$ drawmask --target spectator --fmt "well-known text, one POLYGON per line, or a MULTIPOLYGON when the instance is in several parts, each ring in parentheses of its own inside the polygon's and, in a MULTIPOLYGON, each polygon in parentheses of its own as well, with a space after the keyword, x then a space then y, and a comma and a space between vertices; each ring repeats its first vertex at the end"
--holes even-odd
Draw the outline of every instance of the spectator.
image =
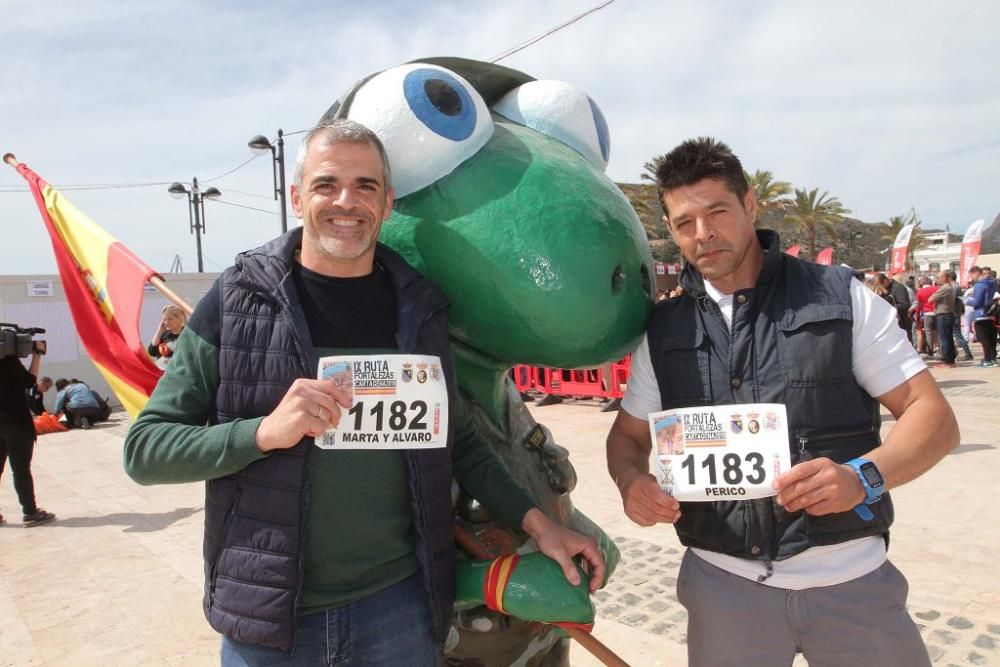
POLYGON ((923 276, 918 280, 917 301, 911 308, 918 320, 917 351, 926 356, 933 356, 937 343, 936 339, 934 315, 935 305, 929 298, 938 290, 929 276, 923 276))
POLYGON ((179 307, 175 305, 168 305, 163 308, 163 318, 147 350, 154 359, 161 360, 164 365, 173 354, 176 343, 187 323, 187 314, 179 307))
POLYGON ((955 293, 955 300, 953 306, 953 310, 955 318, 952 333, 955 345, 963 350, 963 356, 958 359, 961 361, 973 361, 973 356, 966 337, 964 333, 963 321, 966 307, 963 298, 963 291, 957 279, 957 274, 953 271, 947 271, 949 281, 955 293))
POLYGON ((985 368, 996 366, 997 318, 987 312, 990 307, 997 292, 997 281, 986 274, 989 269, 973 266, 969 274, 972 285, 972 296, 969 303, 974 309, 973 316, 973 323, 977 339, 983 347, 983 359, 979 366, 985 368))
POLYGON ((940 273, 938 277, 938 288, 928 299, 935 306, 934 316, 940 349, 940 359, 939 368, 954 368, 956 356, 955 343, 953 336, 953 330, 955 322, 955 314, 956 292, 950 281, 950 272, 946 270, 940 273))
POLYGON ((873 278, 865 281, 864 282, 865 286, 877 296, 888 302, 891 305, 895 306, 895 302, 893 298, 886 289, 883 284, 878 275, 873 278))
POLYGON ((31 411, 34 415, 39 415, 45 412, 44 399, 44 395, 53 385, 53 380, 46 376, 39 379, 28 391, 28 404, 31 411))
POLYGON ((67 416, 67 426, 89 429, 101 412, 101 407, 92 390, 86 384, 75 379, 69 381, 64 378, 56 380, 55 386, 58 392, 54 410, 56 414, 62 412, 67 416))
POLYGON ((912 325, 909 312, 912 300, 906 287, 902 282, 903 273, 898 273, 891 279, 883 273, 879 273, 876 280, 891 298, 890 302, 894 305, 897 315, 898 324, 906 333, 912 345, 912 325))
MULTIPOLYGON (((0 359, 0 475, 9 457, 13 481, 13 485, 23 512, 22 522, 25 527, 32 527, 54 520, 55 515, 37 506, 35 498, 33 480, 30 468, 36 436, 34 425, 25 397, 25 391, 35 385, 42 354, 36 349, 32 354, 30 369, 26 370, 16 356, 7 356, 0 359)), ((4 517, 0 514, 0 524, 4 523, 4 517)))

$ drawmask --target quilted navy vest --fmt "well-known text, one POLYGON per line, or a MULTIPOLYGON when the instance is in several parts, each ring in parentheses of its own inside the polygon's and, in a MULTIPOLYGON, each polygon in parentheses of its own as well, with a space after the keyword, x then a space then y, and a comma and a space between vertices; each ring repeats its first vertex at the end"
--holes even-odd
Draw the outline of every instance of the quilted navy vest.
MULTIPOLYGON (((761 273, 754 287, 734 293, 732 325, 728 328, 718 307, 706 293, 702 277, 688 264, 681 277, 685 295, 657 304, 648 328, 648 340, 663 409, 745 403, 784 403, 787 410, 792 463, 823 456, 841 464, 881 445, 879 404, 856 383, 852 370, 852 307, 849 287, 854 274, 848 269, 806 263, 781 252, 777 233, 765 230, 756 232, 765 252, 761 273)), ((676 529, 682 544, 748 559, 783 560, 815 545, 835 544, 864 536, 887 535, 894 514, 888 493, 871 508, 876 518, 866 523, 852 511, 815 517, 802 512, 788 513, 772 499, 683 503, 676 529)))
MULTIPOLYGON (((312 438, 306 438, 289 450, 275 452, 232 475, 206 482, 204 554, 206 582, 203 607, 208 621, 218 632, 237 640, 290 651, 294 644, 303 583, 306 520, 310 497, 308 466, 314 447, 312 438)), ((290 272, 295 252, 301 245, 301 227, 236 259, 236 264, 221 276, 220 380, 214 421, 218 423, 267 415, 275 408, 295 379, 315 376, 318 361, 290 272)), ((408 450, 406 454, 409 494, 415 532, 415 548, 429 598, 437 640, 442 644, 450 622, 454 593, 454 552, 450 489, 452 477, 451 456, 454 429, 451 425, 447 449, 408 450)), ((389 248, 378 245, 375 260, 389 276, 398 296, 398 351, 440 356, 452 404, 456 398, 448 334, 447 302, 442 293, 389 248)))

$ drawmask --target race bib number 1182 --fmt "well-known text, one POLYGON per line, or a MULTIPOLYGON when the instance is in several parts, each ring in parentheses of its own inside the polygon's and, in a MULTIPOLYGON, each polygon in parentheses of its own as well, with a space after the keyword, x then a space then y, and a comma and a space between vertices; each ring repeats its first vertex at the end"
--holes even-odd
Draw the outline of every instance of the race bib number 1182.
POLYGON ((682 501, 742 500, 768 497, 777 494, 771 484, 780 473, 791 468, 785 405, 779 404, 738 404, 734 405, 677 409, 649 414, 648 418, 652 440, 651 468, 664 491, 682 501))
POLYGON ((448 431, 448 393, 440 360, 437 356, 386 354, 382 355, 350 355, 326 357, 319 360, 318 378, 332 382, 352 395, 351 408, 342 410, 338 426, 328 430, 314 441, 322 449, 420 449, 446 447, 448 431))

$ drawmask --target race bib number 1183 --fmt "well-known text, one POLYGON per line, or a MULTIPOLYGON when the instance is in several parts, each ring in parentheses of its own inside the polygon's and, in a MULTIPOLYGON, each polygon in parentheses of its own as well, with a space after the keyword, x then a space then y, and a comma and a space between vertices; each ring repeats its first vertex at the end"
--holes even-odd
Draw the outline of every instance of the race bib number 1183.
POLYGON ((785 405, 779 404, 738 404, 734 405, 677 409, 649 414, 648 418, 652 440, 651 468, 664 491, 682 501, 742 500, 768 497, 777 494, 771 484, 780 473, 791 468, 785 405))
POLYGON ((437 356, 387 354, 383 355, 350 355, 326 357, 319 360, 318 378, 329 381, 352 394, 351 408, 342 410, 339 424, 315 439, 315 444, 322 449, 417 449, 445 447, 448 433, 448 393, 440 361, 437 356))

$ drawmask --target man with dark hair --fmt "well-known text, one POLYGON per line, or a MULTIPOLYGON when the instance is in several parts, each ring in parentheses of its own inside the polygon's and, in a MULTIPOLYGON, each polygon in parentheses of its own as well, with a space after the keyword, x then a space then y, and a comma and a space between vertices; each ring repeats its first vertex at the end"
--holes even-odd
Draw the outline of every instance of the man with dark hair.
POLYGON ((992 278, 988 268, 982 268, 975 266, 969 271, 969 278, 973 293, 967 302, 973 307, 973 325, 976 337, 983 349, 983 358, 979 365, 983 368, 991 368, 997 365, 997 318, 989 312, 991 305, 998 290, 997 282, 992 278))
POLYGON ((973 356, 968 341, 964 334, 964 328, 963 321, 965 314, 964 294, 960 284, 959 284, 956 272, 949 270, 947 273, 949 282, 955 293, 955 299, 953 303, 954 323, 952 329, 954 344, 962 349, 964 355, 958 359, 961 361, 973 361, 973 356))
POLYGON ((40 378, 28 391, 28 401, 29 407, 32 413, 37 416, 45 412, 44 395, 53 385, 53 380, 49 377, 45 376, 40 378))
POLYGON ((908 291, 905 286, 901 281, 890 278, 884 273, 877 273, 877 280, 886 291, 891 298, 891 302, 894 306, 897 313, 897 321, 899 325, 907 334, 908 339, 912 340, 912 325, 909 314, 909 309, 911 304, 908 291))
MULTIPOLYGON (((959 442, 956 419, 933 379, 900 330, 893 309, 843 268, 819 266, 784 254, 774 231, 755 231, 756 200, 743 179, 743 167, 727 146, 709 138, 682 143, 661 161, 656 175, 666 224, 687 261, 681 279, 685 295, 655 305, 645 338, 635 352, 626 396, 607 440, 608 469, 621 493, 626 514, 640 526, 673 523, 686 551, 677 583, 678 598, 688 611, 687 648, 691 665, 789 665, 797 651, 816 664, 851 665, 872 662, 900 667, 931 664, 919 633, 905 609, 907 582, 886 558, 887 536, 894 512, 886 490, 904 484, 928 470, 959 442), (789 423, 774 433, 787 434, 792 467, 775 477, 774 496, 755 499, 682 502, 666 494, 649 471, 651 440, 648 415, 664 410, 726 405, 729 412, 751 414, 754 404, 783 403, 789 423), (884 443, 880 438, 880 402, 897 420, 884 443)), ((731 428, 742 430, 743 422, 734 418, 731 428)))
MULTIPOLYGON (((0 359, 0 474, 2 474, 9 458, 14 488, 23 512, 22 524, 26 527, 32 527, 55 520, 55 515, 37 506, 35 496, 31 465, 36 434, 33 421, 25 396, 25 391, 35 385, 41 358, 41 353, 37 348, 33 351, 29 369, 25 369, 17 356, 6 356, 0 359)), ((6 521, 0 513, 0 525, 6 521)))
POLYGON ((953 330, 955 323, 954 309, 955 311, 956 293, 951 283, 949 271, 944 270, 939 273, 937 290, 930 296, 929 301, 934 304, 935 312, 935 321, 937 329, 941 360, 937 367, 942 368, 955 368, 956 352, 953 330))
POLYGON ((581 581, 572 558, 581 554, 591 566, 591 592, 602 580, 605 565, 594 541, 548 520, 516 482, 492 448, 477 435, 454 385, 445 295, 389 248, 376 242, 383 222, 391 215, 394 197, 389 164, 377 135, 348 119, 314 128, 301 143, 291 194, 292 207, 304 226, 236 259, 200 303, 178 339, 171 363, 125 440, 125 468, 134 479, 145 484, 206 480, 205 535, 205 612, 211 626, 223 635, 222 664, 374 664, 437 665, 449 629, 455 590, 455 555, 451 492, 453 477, 492 514, 526 531, 575 585, 581 581), (338 424, 353 401, 350 393, 332 379, 314 380, 320 356, 389 354, 437 356, 432 373, 445 382, 448 410, 439 430, 448 437, 442 447, 382 450, 325 448, 323 434, 338 424))

